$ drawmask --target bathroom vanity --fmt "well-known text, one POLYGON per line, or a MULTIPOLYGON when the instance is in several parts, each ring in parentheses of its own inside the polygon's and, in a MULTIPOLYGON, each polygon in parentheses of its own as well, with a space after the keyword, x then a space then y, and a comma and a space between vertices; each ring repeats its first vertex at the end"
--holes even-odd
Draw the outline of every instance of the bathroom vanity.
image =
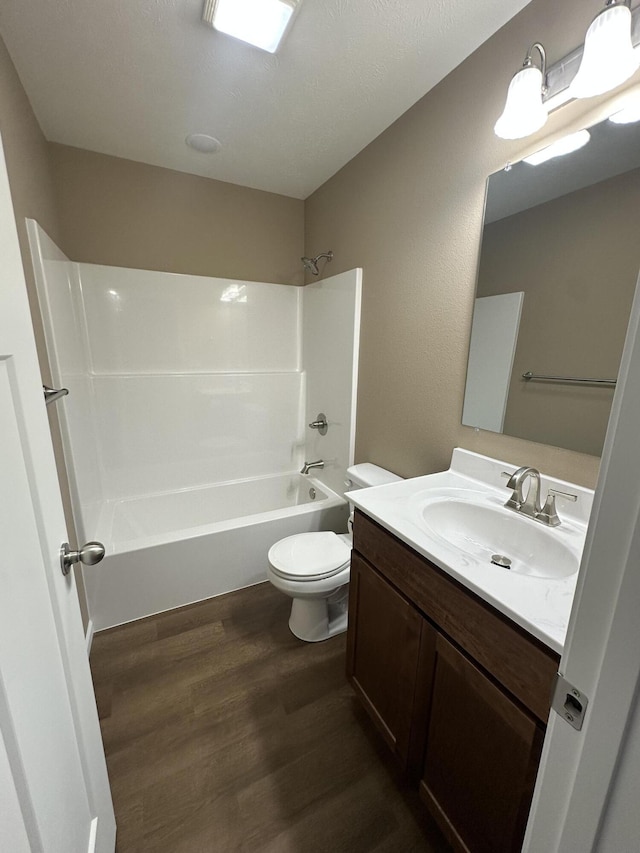
MULTIPOLYGON (((484 469, 487 500, 498 501, 500 513, 506 496, 490 485, 504 463, 455 450, 452 468, 465 469, 419 478, 419 488, 411 488, 411 482, 358 492, 352 558, 346 674, 365 708, 455 850, 477 853, 520 850, 528 815, 560 656, 560 619, 568 620, 579 561, 579 543, 576 547, 575 576, 547 577, 510 571, 495 565, 487 567, 463 553, 456 568, 454 552, 420 527, 419 519, 433 489, 453 506, 465 489, 476 493, 479 483, 468 475, 484 469), (536 624, 527 622, 536 586, 537 594, 554 602, 547 626, 539 613, 536 624), (512 597, 507 607, 497 605, 497 587, 487 596, 482 591, 484 572, 489 579, 495 573, 512 597), (521 597, 525 616, 517 612, 516 598, 521 597)), ((584 534, 578 519, 566 520, 564 536, 584 534)), ((589 503, 589 490, 579 490, 582 503, 589 503)), ((509 511, 505 509, 506 529, 510 530, 509 511)))

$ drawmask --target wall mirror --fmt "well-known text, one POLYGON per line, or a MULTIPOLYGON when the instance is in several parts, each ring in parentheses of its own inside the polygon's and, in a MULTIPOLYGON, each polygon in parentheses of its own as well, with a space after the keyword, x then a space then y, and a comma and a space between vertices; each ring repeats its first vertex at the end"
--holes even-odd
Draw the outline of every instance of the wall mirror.
POLYGON ((587 129, 590 138, 581 149, 536 164, 528 158, 488 177, 485 212, 462 423, 593 455, 601 454, 634 292, 640 268, 640 122, 622 125, 606 120, 587 129))

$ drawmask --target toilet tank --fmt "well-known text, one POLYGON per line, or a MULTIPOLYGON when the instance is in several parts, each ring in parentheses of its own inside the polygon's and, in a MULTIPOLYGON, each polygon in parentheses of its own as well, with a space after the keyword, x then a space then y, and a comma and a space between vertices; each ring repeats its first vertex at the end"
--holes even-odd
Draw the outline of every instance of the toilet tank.
POLYGON ((382 485, 402 480, 403 478, 398 476, 387 470, 371 463, 362 463, 351 466, 347 470, 347 491, 352 490, 382 485))
MULTIPOLYGON (((345 484, 348 491, 382 485, 402 480, 402 478, 372 463, 361 463, 347 468, 347 478, 345 484)), ((354 504, 349 500, 348 534, 351 536, 353 530, 354 508, 354 504)))

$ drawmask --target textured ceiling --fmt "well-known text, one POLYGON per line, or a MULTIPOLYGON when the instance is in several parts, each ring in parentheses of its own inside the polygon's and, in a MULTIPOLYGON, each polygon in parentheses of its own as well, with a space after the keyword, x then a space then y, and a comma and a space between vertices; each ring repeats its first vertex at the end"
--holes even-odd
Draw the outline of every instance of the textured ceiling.
POLYGON ((277 54, 269 54, 222 35, 201 23, 202 0, 1 0, 0 29, 46 137, 57 142, 304 199, 362 149, 526 4, 529 0, 304 0, 291 30, 277 54), (188 149, 183 139, 192 132, 210 133, 222 142, 221 152, 207 156, 188 149))

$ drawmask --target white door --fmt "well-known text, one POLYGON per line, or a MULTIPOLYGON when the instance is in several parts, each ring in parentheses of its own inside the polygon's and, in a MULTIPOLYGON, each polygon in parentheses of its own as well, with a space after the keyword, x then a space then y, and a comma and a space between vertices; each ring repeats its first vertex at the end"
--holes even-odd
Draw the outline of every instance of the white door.
POLYGON ((524 291, 476 298, 473 316, 462 422, 466 425, 502 433, 504 429, 504 423, 524 297, 524 291))
POLYGON ((45 853, 112 853, 115 846, 115 823, 103 749, 73 574, 64 577, 59 566, 59 549, 67 537, 49 432, 4 157, 0 143, 0 548, 0 850, 9 852, 38 851, 45 853))

